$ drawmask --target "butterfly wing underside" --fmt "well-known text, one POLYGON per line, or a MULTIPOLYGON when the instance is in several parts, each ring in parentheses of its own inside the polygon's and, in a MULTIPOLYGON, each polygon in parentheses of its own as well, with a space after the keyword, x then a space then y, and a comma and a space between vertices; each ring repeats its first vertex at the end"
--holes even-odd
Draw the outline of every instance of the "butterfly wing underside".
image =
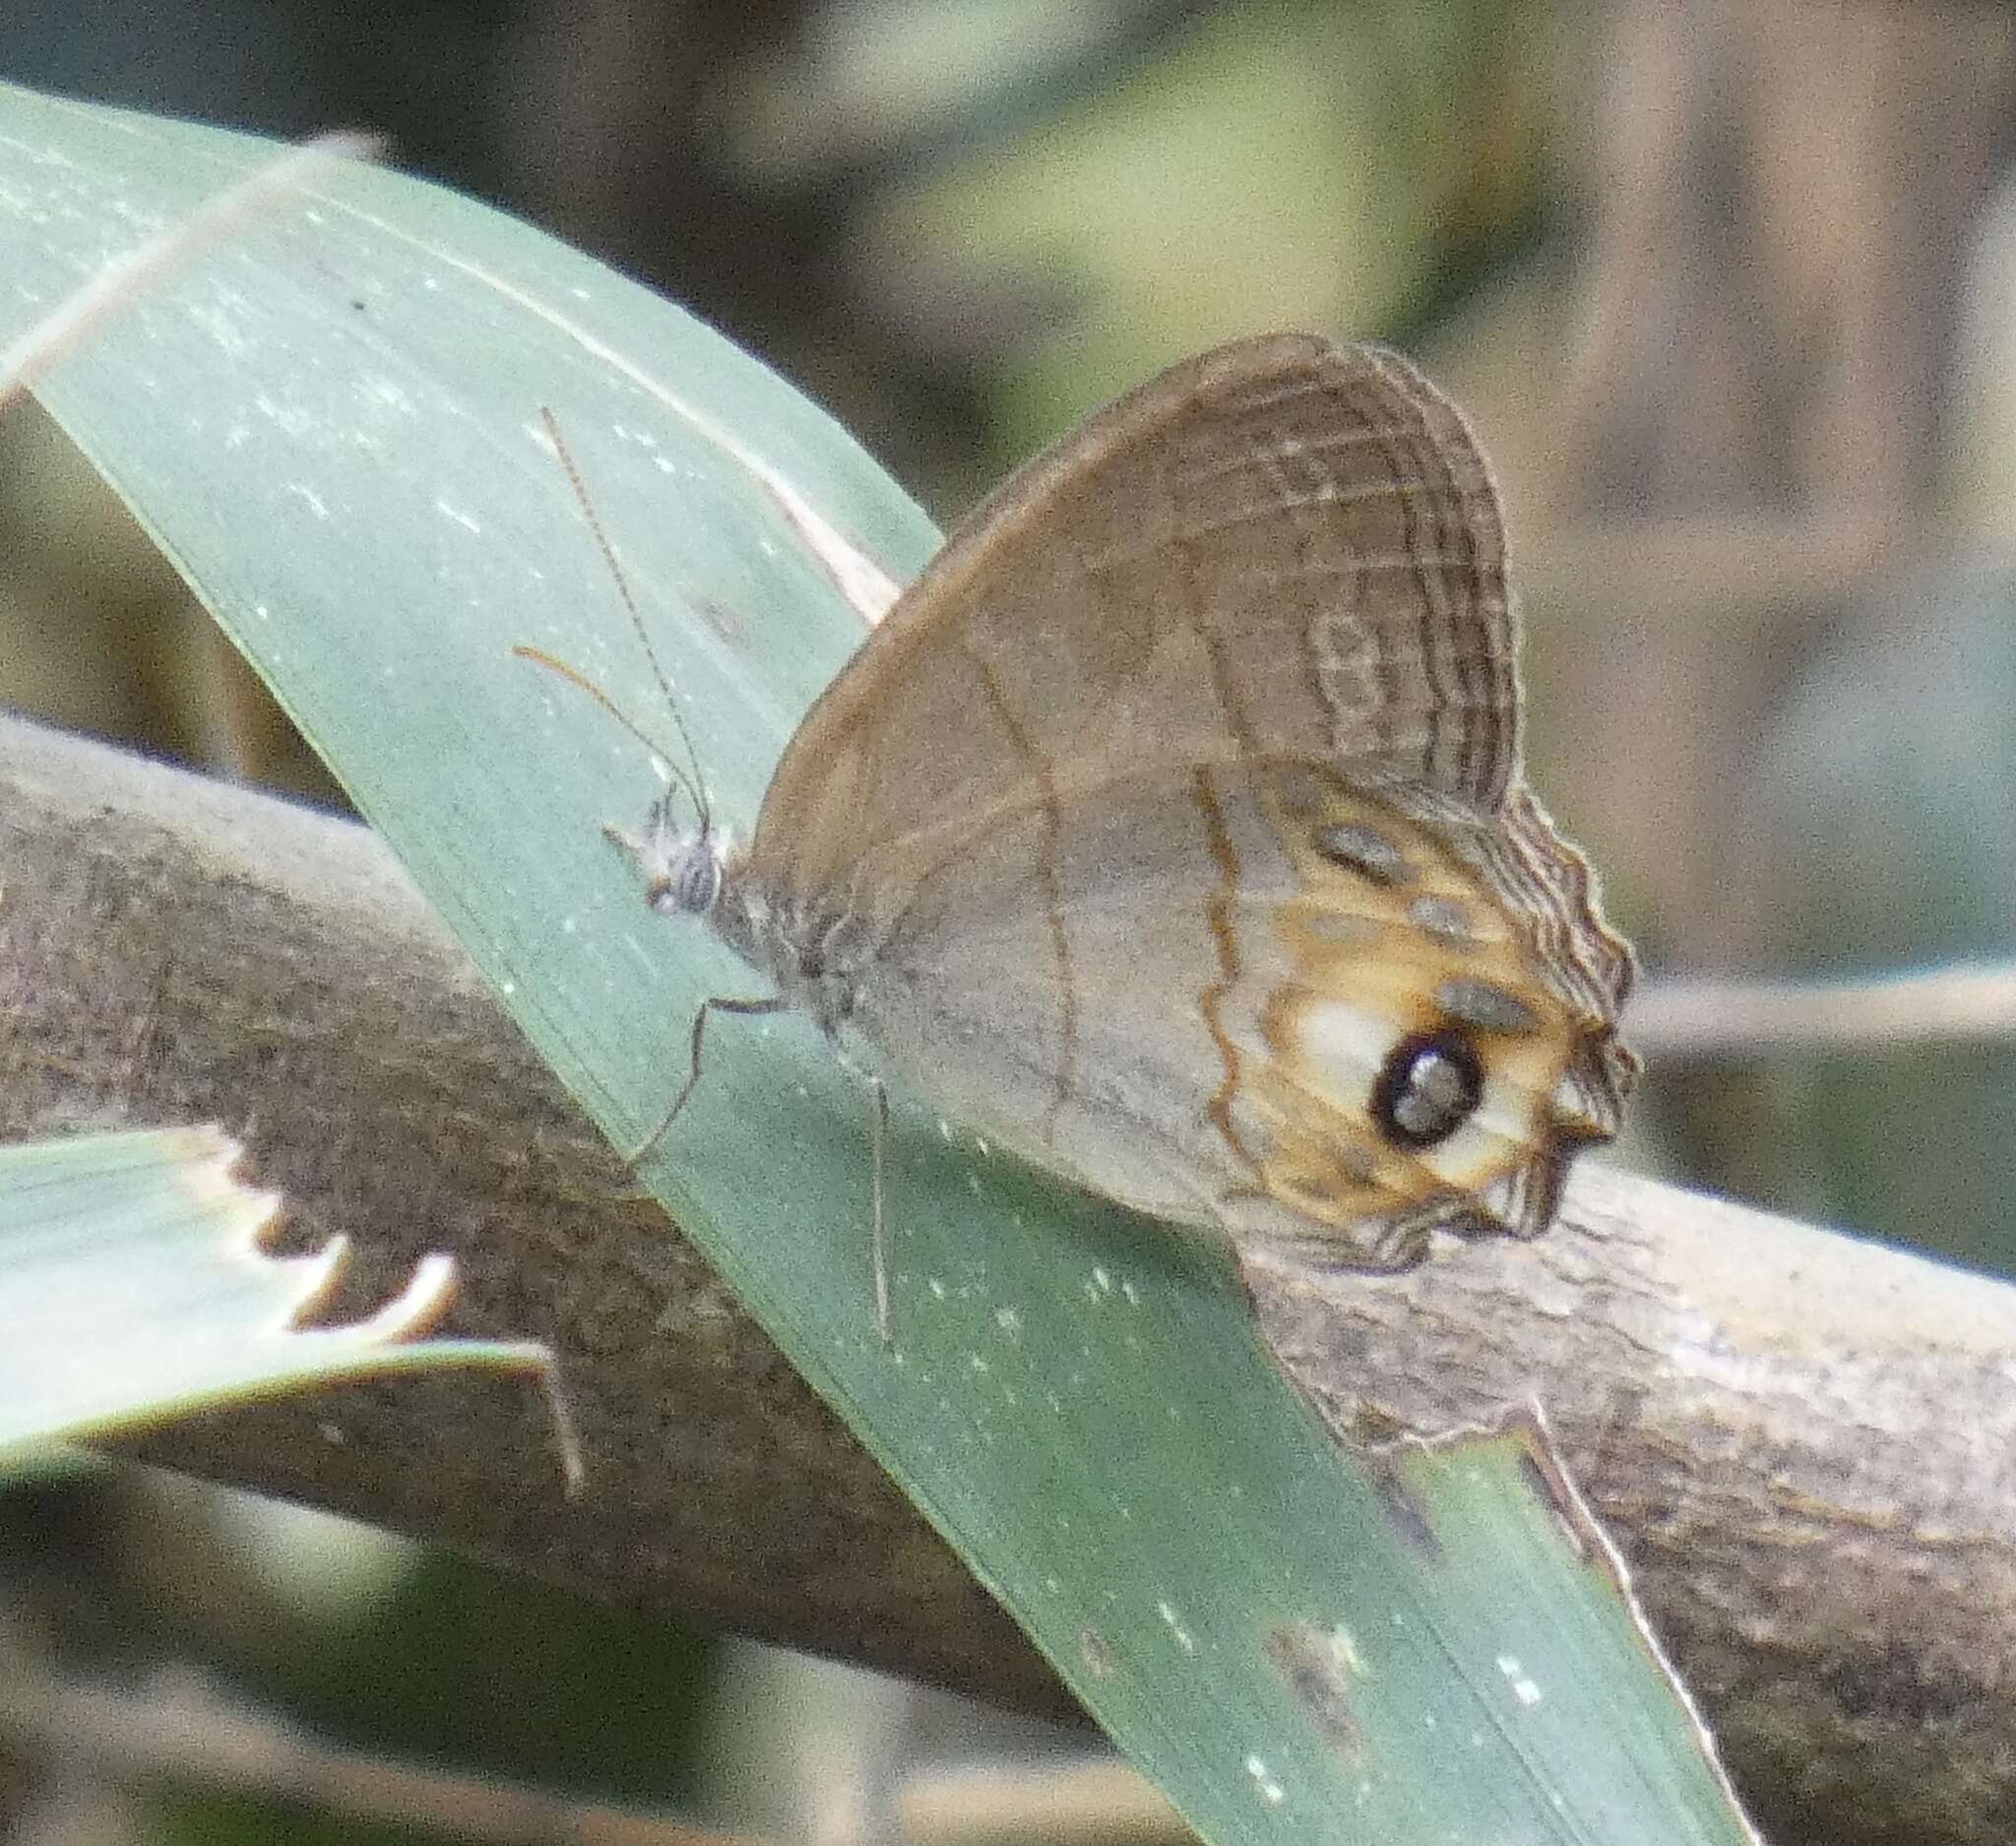
POLYGON ((1031 1158, 1143 1209, 1348 1263, 1411 1261, 1434 1224, 1537 1232, 1550 1213, 1567 1151, 1611 1131, 1632 1064, 1611 1034, 1631 964, 1597 915, 1587 866, 1551 830, 1521 781, 1516 645, 1495 489, 1461 414, 1402 359, 1379 350, 1285 335, 1224 347, 1151 381, 1012 477, 962 526, 800 726, 768 793, 743 873, 771 904, 862 944, 855 1021, 936 1097, 1031 1158), (1418 1080, 1424 1116, 1394 1083, 1418 1080))
POLYGON ((1518 763, 1519 701, 1496 492, 1459 413, 1396 354, 1289 334, 1235 343, 1179 365, 1113 404, 1011 477, 964 521, 800 725, 767 792, 751 857, 808 889, 833 890, 879 851, 978 817, 1058 772, 1096 781, 1107 767, 1235 760, 1250 754, 1302 756, 1440 789, 1485 812, 1499 804, 1518 763))

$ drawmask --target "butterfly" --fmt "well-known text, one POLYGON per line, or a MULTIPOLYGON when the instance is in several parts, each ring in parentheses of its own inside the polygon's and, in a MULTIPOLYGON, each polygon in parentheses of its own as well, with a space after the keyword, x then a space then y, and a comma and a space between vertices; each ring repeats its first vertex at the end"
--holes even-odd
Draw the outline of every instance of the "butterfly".
POLYGON ((855 1032, 945 1111, 1033 1163, 1143 1213, 1325 1267, 1401 1268, 1421 1259, 1434 1230, 1537 1236, 1551 1218, 1571 1156, 1613 1133, 1638 1064, 1615 1034, 1634 960, 1603 919, 1590 866, 1556 832, 1523 780, 1517 638, 1495 484, 1463 414, 1409 362, 1381 349, 1280 334, 1237 341, 1173 367, 1098 414, 1015 475, 966 519, 813 706, 786 746, 745 850, 715 823, 696 776, 668 788, 640 833, 620 833, 656 912, 700 920, 774 986, 767 998, 710 1000, 694 1019, 691 1070, 666 1122, 697 1084, 709 1012, 799 1009, 835 1041, 855 1032))

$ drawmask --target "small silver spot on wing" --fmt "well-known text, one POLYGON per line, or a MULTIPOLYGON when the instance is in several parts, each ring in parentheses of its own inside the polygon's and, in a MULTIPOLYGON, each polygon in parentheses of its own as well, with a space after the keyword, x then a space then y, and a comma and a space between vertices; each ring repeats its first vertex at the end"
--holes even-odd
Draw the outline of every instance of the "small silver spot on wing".
POLYGON ((1589 1078, 1583 1073, 1571 1068, 1561 1079, 1552 1096, 1550 1111, 1556 1128, 1563 1133, 1591 1138, 1607 1138, 1614 1134, 1618 1122, 1613 1089, 1593 1089, 1589 1078))
POLYGON ((1448 897, 1430 894, 1416 898, 1409 905, 1407 914, 1409 921, 1425 934, 1449 946, 1467 950, 1477 946, 1477 938, 1469 913, 1463 905, 1448 897))
POLYGON ((1394 886, 1413 881, 1415 871, 1400 849, 1375 829, 1359 823, 1341 822, 1323 826, 1315 831, 1314 844, 1319 853, 1336 864, 1358 873, 1383 886, 1394 886))
POLYGON ((1487 982, 1468 977, 1455 977, 1442 982, 1435 990, 1434 1000, 1446 1015, 1481 1031, 1522 1034, 1538 1030, 1541 1022, 1532 1008, 1518 996, 1487 982))
POLYGON ((1418 1060, 1393 1110, 1394 1118, 1409 1140, 1428 1140, 1447 1132, 1447 1123, 1460 1120, 1472 1104, 1463 1071, 1452 1059, 1438 1053, 1427 1053, 1418 1060))
POLYGON ((1449 1140, 1474 1115, 1483 1095, 1484 1073, 1474 1050, 1459 1032, 1444 1032, 1432 1035, 1412 1035, 1394 1048, 1374 1082, 1370 1104, 1371 1118, 1392 1146, 1413 1150, 1429 1149, 1449 1140))

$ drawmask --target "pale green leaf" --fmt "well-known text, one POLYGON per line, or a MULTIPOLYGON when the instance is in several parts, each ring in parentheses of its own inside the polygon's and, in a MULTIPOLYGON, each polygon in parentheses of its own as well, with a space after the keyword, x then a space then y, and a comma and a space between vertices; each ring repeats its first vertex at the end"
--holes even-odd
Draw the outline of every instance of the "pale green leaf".
POLYGON ((302 1325, 338 1282, 347 1256, 341 1237, 311 1255, 275 1256, 262 1247, 280 1201, 232 1178, 238 1149, 215 1128, 91 1133, 0 1149, 0 1463, 27 1444, 126 1433, 181 1415, 360 1376, 474 1366, 544 1376, 551 1368, 546 1349, 528 1343, 417 1338, 439 1317, 453 1292, 448 1258, 426 1258, 401 1295, 362 1322, 302 1325))

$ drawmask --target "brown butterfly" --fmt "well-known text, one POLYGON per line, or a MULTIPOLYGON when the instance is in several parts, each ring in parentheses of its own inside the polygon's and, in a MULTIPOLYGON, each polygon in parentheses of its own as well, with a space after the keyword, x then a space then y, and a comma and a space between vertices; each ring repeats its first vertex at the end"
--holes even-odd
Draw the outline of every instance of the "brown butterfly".
POLYGON ((732 851, 705 807, 685 821, 675 788, 628 844, 660 913, 696 916, 774 985, 774 996, 709 1008, 805 1011, 834 1039, 851 1027, 945 1110, 1040 1166, 1144 1212, 1328 1265, 1397 1268, 1421 1257, 1431 1229, 1534 1236, 1547 1224, 1573 1153, 1612 1134, 1638 1064, 1614 1034, 1633 959, 1600 915, 1593 875, 1524 785, 1517 651, 1498 496, 1463 415, 1408 362, 1384 350, 1285 334, 1235 342, 1173 368, 1105 409, 1010 478, 961 526, 808 713, 785 749, 746 850, 732 851))

